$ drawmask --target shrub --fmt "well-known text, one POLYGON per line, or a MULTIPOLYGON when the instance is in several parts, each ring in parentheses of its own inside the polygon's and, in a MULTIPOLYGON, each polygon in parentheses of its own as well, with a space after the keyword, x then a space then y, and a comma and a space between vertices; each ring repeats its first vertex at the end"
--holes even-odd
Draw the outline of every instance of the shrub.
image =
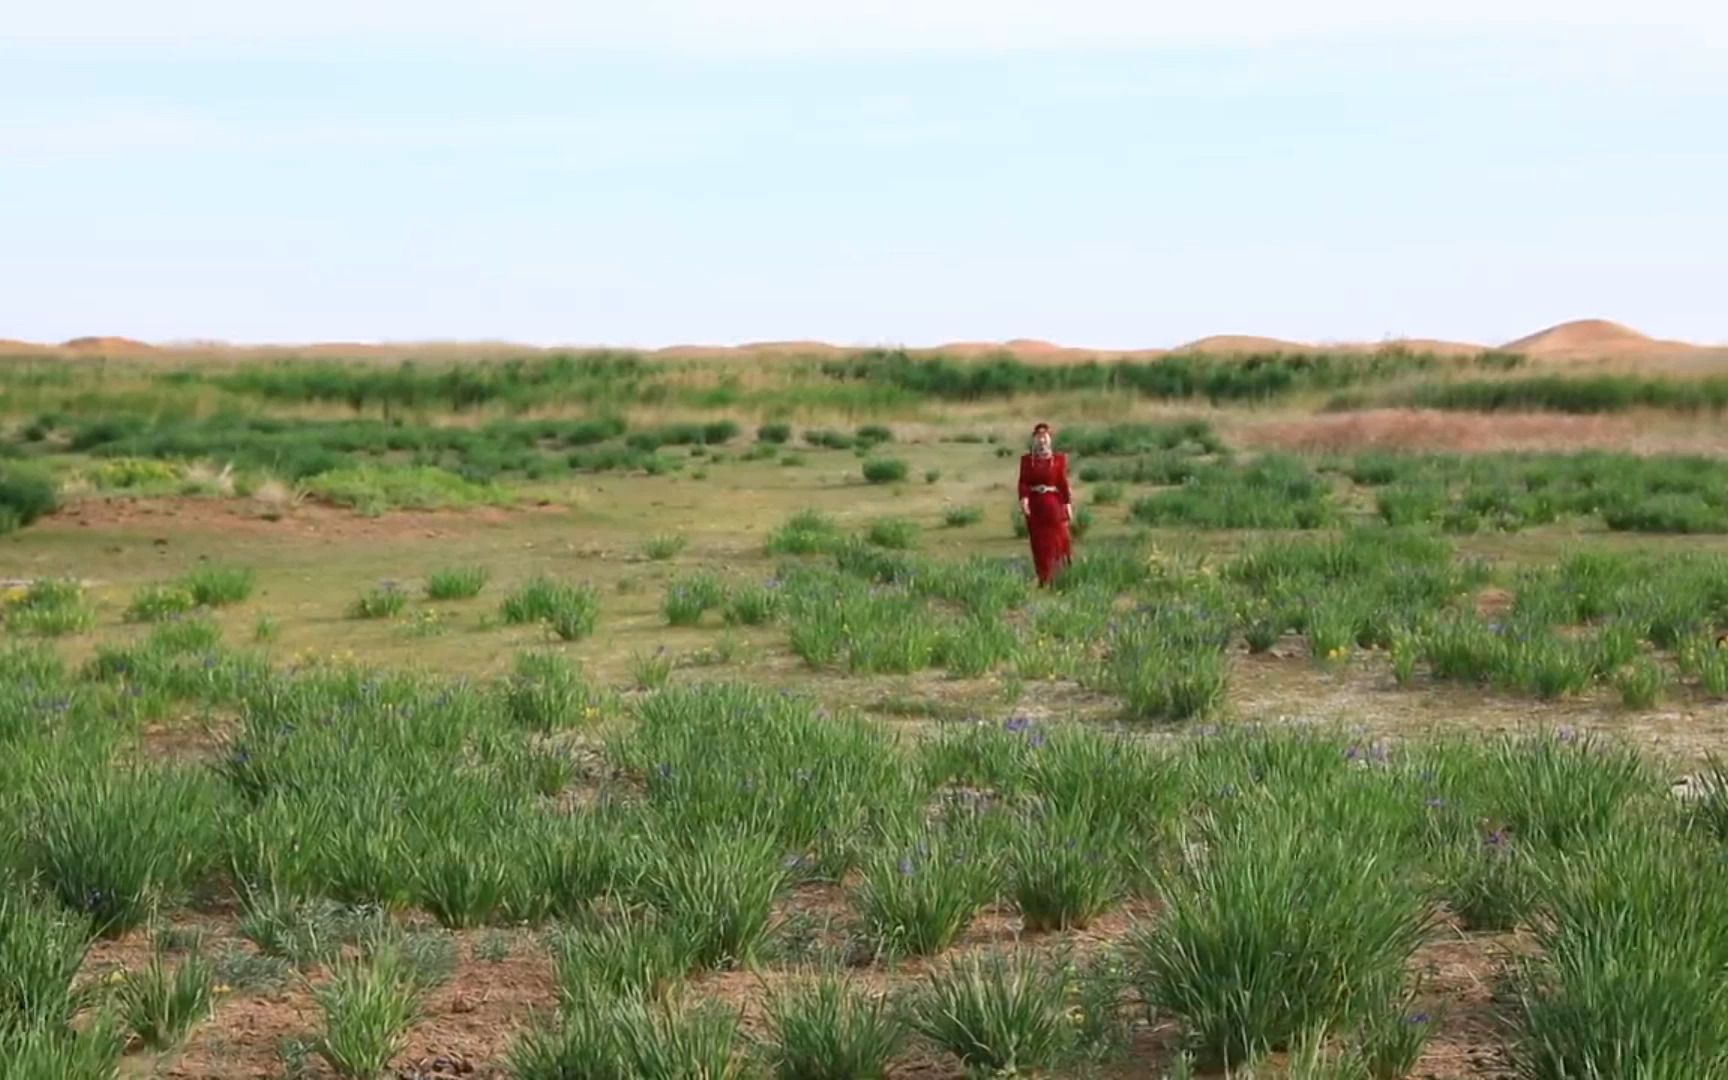
POLYGON ((759 442, 772 445, 781 445, 789 441, 792 433, 790 425, 783 423, 770 423, 759 426, 757 434, 757 438, 759 442))
POLYGON ((951 528, 959 528, 974 525, 981 521, 983 516, 982 511, 975 507, 962 507, 956 506, 947 508, 944 512, 944 524, 951 528))
POLYGON ((38 467, 12 462, 0 461, 0 534, 31 524, 57 509, 59 498, 58 485, 51 475, 38 467))
POLYGON ((901 482, 907 477, 908 467, 904 460, 889 458, 876 458, 865 461, 862 467, 863 477, 868 483, 878 485, 901 482))

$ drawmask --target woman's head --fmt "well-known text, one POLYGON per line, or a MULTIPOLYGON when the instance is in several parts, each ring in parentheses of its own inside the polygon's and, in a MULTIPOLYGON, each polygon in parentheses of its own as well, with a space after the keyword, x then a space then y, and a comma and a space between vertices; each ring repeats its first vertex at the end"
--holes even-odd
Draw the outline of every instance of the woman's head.
POLYGON ((1033 427, 1031 441, 1034 450, 1041 452, 1047 452, 1052 446, 1052 435, 1050 425, 1040 422, 1033 427))

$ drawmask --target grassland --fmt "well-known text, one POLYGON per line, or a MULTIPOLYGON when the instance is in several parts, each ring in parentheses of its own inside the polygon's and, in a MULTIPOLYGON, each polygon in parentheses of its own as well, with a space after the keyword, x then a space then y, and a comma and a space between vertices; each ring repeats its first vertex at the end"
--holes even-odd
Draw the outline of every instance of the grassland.
POLYGON ((1728 730, 1728 469, 1681 380, 1637 406, 1690 452, 1257 451, 1253 431, 1321 416, 1341 393, 1417 397, 1484 381, 1562 378, 1512 358, 1310 357, 1040 365, 883 355, 716 363, 602 354, 482 363, 0 364, 0 879, 0 1057, 18 1077, 185 1076, 849 1077, 967 1076, 1727 1077, 1727 792, 1713 758, 1728 730), (1013 457, 1032 417, 1056 423, 1085 515, 1078 560, 1052 591, 1035 590, 1013 512, 1013 457))

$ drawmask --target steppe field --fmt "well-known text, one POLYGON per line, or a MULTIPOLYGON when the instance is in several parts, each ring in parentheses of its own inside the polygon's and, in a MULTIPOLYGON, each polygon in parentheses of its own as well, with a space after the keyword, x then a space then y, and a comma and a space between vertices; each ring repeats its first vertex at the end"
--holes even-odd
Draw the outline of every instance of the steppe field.
POLYGON ((0 1077, 516 1077, 522 1080, 933 1080, 966 1076, 1706 1080, 1728 1077, 1728 773, 1714 755, 1728 736, 1728 354, 1588 321, 1491 348, 1427 341, 1328 347, 1222 337, 1163 352, 1095 354, 1028 341, 903 352, 794 343, 642 352, 472 346, 154 347, 112 338, 0 349, 0 1077), (1049 421, 1076 485, 1076 560, 1050 590, 1036 590, 1013 486, 1029 428, 1049 421))

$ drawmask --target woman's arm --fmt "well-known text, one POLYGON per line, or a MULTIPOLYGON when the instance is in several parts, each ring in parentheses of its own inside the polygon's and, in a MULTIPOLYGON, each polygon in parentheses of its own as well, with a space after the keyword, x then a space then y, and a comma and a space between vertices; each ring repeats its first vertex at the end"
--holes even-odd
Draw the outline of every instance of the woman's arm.
POLYGON ((1060 498, 1063 504, 1068 517, 1072 518, 1072 500, 1071 491, 1066 473, 1066 455, 1059 455, 1056 462, 1057 484, 1060 498))

